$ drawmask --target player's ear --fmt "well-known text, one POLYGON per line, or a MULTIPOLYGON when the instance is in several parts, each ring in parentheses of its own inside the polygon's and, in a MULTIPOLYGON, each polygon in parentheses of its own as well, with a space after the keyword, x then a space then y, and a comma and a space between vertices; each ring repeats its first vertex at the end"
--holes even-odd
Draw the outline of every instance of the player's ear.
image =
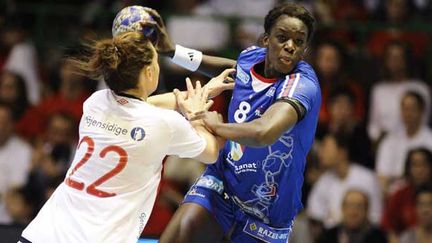
POLYGON ((263 33, 260 37, 259 42, 260 46, 264 46, 262 47, 268 48, 269 44, 269 35, 267 33, 263 33))
POLYGON ((146 66, 141 69, 139 76, 139 80, 144 79, 145 81, 149 81, 153 79, 150 78, 152 78, 152 74, 150 65, 148 66, 146 66))
POLYGON ((302 55, 301 53, 301 58, 303 59, 307 57, 308 56, 310 52, 310 48, 308 47, 306 47, 303 51, 302 55))

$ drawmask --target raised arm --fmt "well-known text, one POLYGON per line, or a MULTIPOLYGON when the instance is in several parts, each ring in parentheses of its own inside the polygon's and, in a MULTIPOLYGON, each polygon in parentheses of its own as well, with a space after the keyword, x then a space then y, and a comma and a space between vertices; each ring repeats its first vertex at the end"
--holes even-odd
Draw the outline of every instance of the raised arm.
POLYGON ((169 57, 171 61, 191 71, 197 71, 209 77, 213 77, 216 76, 224 70, 228 68, 235 68, 236 64, 236 61, 231 59, 220 57, 205 55, 199 51, 183 47, 179 45, 175 45, 167 33, 166 27, 161 17, 158 12, 152 9, 146 9, 156 22, 152 23, 151 22, 143 24, 145 26, 149 26, 155 28, 158 34, 158 39, 156 44, 156 48, 159 54, 169 57))
MULTIPOLYGON (((228 75, 236 70, 232 69, 226 69, 216 77, 212 78, 204 87, 208 90, 209 97, 212 98, 217 96, 225 90, 230 90, 234 88, 234 80, 228 75)), ((178 107, 174 93, 170 92, 172 93, 168 93, 157 95, 151 96, 146 100, 152 105, 163 108, 173 110, 178 110, 178 107)))

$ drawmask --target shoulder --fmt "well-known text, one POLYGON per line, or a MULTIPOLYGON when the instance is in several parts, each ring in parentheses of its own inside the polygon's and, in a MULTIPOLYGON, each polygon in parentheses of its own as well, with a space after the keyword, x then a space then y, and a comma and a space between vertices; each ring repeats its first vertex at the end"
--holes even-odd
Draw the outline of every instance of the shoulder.
POLYGON ((318 79, 316 74, 312 66, 308 63, 304 61, 299 61, 295 68, 294 67, 293 73, 298 73, 302 74, 303 77, 311 80, 315 82, 318 82, 318 79))
POLYGON ((318 185, 325 186, 323 187, 328 188, 328 186, 333 184, 336 180, 335 174, 329 171, 326 171, 321 175, 316 183, 318 185))
POLYGON ((32 150, 30 144, 28 143, 24 140, 16 136, 12 136, 9 141, 9 145, 13 148, 19 148, 20 152, 20 153, 25 152, 27 153, 28 152, 32 150))
POLYGON ((294 78, 295 81, 299 81, 298 85, 305 86, 310 88, 314 88, 318 93, 320 90, 319 82, 315 72, 311 65, 304 61, 300 61, 296 66, 292 72, 291 74, 286 76, 286 79, 289 79, 294 78))
POLYGON ((352 163, 351 166, 352 171, 358 176, 365 178, 366 177, 372 179, 376 178, 375 177, 375 173, 371 170, 363 166, 356 164, 352 163))
POLYGON ((383 139, 381 143, 379 145, 378 149, 383 148, 385 148, 394 144, 399 144, 399 143, 402 138, 403 141, 404 137, 403 135, 400 131, 396 130, 392 131, 394 132, 389 132, 383 139))
POLYGON ((267 52, 267 49, 265 48, 260 47, 256 46, 252 46, 242 51, 238 57, 237 62, 239 65, 250 63, 255 63, 259 62, 263 60, 267 52))
POLYGON ((90 97, 85 100, 83 106, 85 110, 88 106, 89 106, 95 103, 97 104, 101 104, 102 101, 107 99, 107 96, 111 94, 111 91, 108 89, 103 89, 98 91, 97 91, 90 95, 90 97))

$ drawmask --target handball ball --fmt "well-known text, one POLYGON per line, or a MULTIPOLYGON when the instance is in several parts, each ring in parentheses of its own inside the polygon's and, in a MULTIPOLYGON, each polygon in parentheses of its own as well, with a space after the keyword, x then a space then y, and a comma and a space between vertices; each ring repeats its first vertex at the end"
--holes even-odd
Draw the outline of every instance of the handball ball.
POLYGON ((128 6, 130 7, 123 8, 116 16, 113 22, 112 31, 113 38, 114 37, 122 33, 128 32, 141 31, 146 36, 150 38, 154 37, 156 33, 155 28, 147 27, 142 27, 140 23, 155 22, 151 15, 147 12, 145 7, 139 6, 128 6))

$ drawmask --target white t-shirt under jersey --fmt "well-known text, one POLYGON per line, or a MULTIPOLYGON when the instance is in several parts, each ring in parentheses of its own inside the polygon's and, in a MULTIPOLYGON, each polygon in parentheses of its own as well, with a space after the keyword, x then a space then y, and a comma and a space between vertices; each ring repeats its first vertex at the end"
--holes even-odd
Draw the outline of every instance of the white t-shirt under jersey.
POLYGON ((158 108, 140 100, 116 95, 110 90, 105 89, 94 93, 84 104, 79 130, 80 140, 74 159, 64 181, 55 191, 36 217, 23 232, 22 236, 34 243, 54 242, 59 243, 102 243, 135 243, 147 222, 153 207, 161 177, 162 161, 165 155, 177 155, 181 157, 196 157, 206 148, 205 140, 198 135, 188 122, 177 112, 158 108))

